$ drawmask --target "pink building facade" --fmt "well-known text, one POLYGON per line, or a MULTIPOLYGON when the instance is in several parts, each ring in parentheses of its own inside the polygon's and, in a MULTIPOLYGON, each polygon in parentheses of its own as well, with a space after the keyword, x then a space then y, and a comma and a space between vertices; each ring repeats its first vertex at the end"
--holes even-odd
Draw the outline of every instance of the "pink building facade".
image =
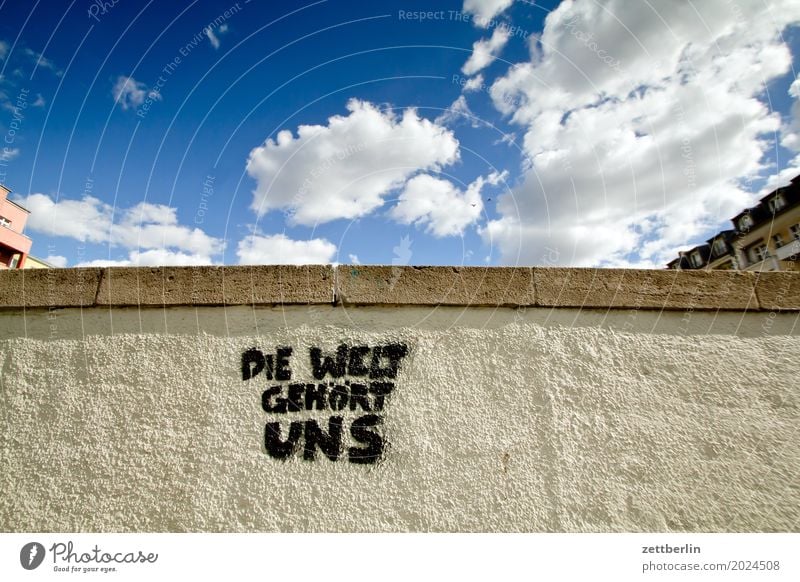
POLYGON ((23 234, 24 228, 29 214, 28 210, 7 198, 10 191, 4 186, 0 184, 0 270, 4 269, 23 268, 32 245, 32 240, 23 234))

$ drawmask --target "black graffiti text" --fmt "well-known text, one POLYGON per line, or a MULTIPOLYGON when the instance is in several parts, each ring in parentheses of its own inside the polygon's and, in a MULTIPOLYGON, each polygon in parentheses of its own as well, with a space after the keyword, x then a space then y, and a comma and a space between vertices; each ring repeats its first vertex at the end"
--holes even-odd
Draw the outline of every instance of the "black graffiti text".
POLYGON ((265 412, 282 414, 284 413, 317 410, 341 411, 347 409, 354 411, 360 410, 365 412, 382 411, 388 396, 394 389, 394 384, 390 382, 371 382, 367 384, 346 381, 342 384, 334 384, 294 383, 287 386, 279 385, 273 386, 262 392, 262 407, 265 412))
POLYGON ((248 380, 263 372, 269 380, 276 380, 283 381, 291 379, 292 374, 289 364, 289 358, 293 352, 293 348, 289 347, 277 347, 275 355, 271 354, 266 355, 258 349, 253 348, 246 351, 242 354, 241 367, 243 380, 248 380))
POLYGON ((272 354, 255 347, 242 352, 241 365, 242 380, 247 381, 261 376, 271 382, 261 394, 261 407, 268 415, 314 415, 321 410, 331 413, 327 418, 286 419, 270 418, 265 426, 263 443, 266 453, 272 458, 286 460, 295 455, 301 455, 304 460, 311 461, 324 457, 333 462, 345 458, 352 464, 375 464, 382 458, 386 447, 382 415, 393 391, 401 362, 409 354, 406 344, 394 343, 374 346, 362 345, 352 346, 342 343, 333 350, 325 351, 318 347, 308 348, 309 363, 314 382, 289 382, 292 378, 290 359, 294 352, 293 347, 277 346, 272 354))
MULTIPOLYGON (((342 416, 331 416, 328 420, 326 428, 322 428, 317 420, 293 421, 288 425, 288 430, 284 432, 280 422, 270 422, 266 424, 264 436, 265 449, 270 456, 284 461, 297 452, 300 447, 300 440, 303 439, 302 456, 305 461, 315 461, 318 450, 331 461, 337 461, 344 455, 343 444, 344 420, 342 416)), ((350 446, 346 451, 349 462, 359 464, 374 464, 382 457, 384 450, 384 438, 376 429, 383 422, 381 416, 370 414, 355 419, 350 426, 350 437, 364 446, 350 446)))

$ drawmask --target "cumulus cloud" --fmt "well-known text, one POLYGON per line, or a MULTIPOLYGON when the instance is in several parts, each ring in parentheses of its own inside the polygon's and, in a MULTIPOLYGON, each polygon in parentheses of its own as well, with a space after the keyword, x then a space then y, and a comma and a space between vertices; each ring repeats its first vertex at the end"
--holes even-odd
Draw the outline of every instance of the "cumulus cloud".
POLYGON ((781 145, 795 152, 800 152, 800 75, 790 84, 789 93, 794 99, 790 112, 788 124, 783 129, 783 135, 781 141, 781 145))
POLYGON ((382 205, 386 194, 402 185, 412 175, 422 170, 437 170, 455 162, 459 156, 459 143, 450 130, 419 116, 415 109, 407 109, 400 115, 391 110, 383 111, 367 102, 352 99, 347 105, 349 115, 329 117, 326 125, 300 125, 296 137, 288 130, 281 131, 275 140, 269 139, 262 145, 252 150, 247 163, 247 173, 257 181, 252 207, 260 216, 273 209, 285 209, 290 224, 312 225, 342 218, 353 219, 366 215, 382 205))
POLYGON ((67 258, 63 256, 59 255, 50 255, 43 259, 46 263, 48 263, 58 268, 63 268, 67 267, 67 258))
POLYGON ((414 177, 407 183, 396 204, 389 213, 390 217, 400 223, 424 226, 427 232, 438 238, 462 235, 467 227, 476 222, 483 212, 483 202, 481 192, 486 183, 495 185, 506 178, 506 174, 492 173, 488 178, 480 177, 470 184, 463 192, 448 180, 423 174, 414 177))
POLYGON ((497 56, 508 41, 509 37, 509 30, 505 27, 498 27, 494 31, 491 37, 487 39, 481 39, 473 44, 473 51, 461 70, 466 75, 474 75, 488 66, 495 60, 497 56))
POLYGON ((145 251, 130 250, 127 259, 98 259, 77 264, 76 267, 103 267, 126 266, 188 266, 207 265, 211 264, 210 257, 185 253, 177 251, 173 251, 165 249, 153 249, 145 251))
POLYGON ((474 21, 476 25, 485 28, 491 23, 492 18, 506 10, 513 2, 513 0, 464 0, 463 8, 464 12, 471 13, 474 17, 474 21))
POLYGON ((132 77, 123 76, 119 76, 112 90, 112 94, 116 102, 118 102, 123 110, 134 109, 138 108, 148 98, 159 101, 163 99, 159 92, 153 90, 149 90, 145 84, 136 80, 132 77))
POLYGON ((531 60, 514 66, 493 84, 491 92, 495 107, 524 129, 525 172, 519 186, 498 200, 498 217, 481 230, 487 240, 499 245, 504 263, 540 263, 544 254, 557 263, 579 265, 664 265, 682 245, 725 225, 726 221, 754 199, 741 184, 765 170, 763 157, 780 126, 780 120, 763 101, 769 82, 789 71, 792 56, 779 34, 785 27, 800 22, 800 4, 786 0, 767 5, 759 0, 739 1, 735 6, 723 0, 696 3, 625 3, 618 0, 564 2, 548 15, 539 45, 531 51, 531 60))
POLYGON ((87 196, 80 200, 64 199, 55 201, 45 194, 32 194, 22 200, 22 204, 31 212, 27 222, 27 227, 35 231, 51 236, 63 236, 86 242, 96 243, 108 241, 113 208, 94 197, 87 196))
POLYGON ((79 200, 69 199, 53 200, 49 195, 36 193, 21 200, 22 204, 31 212, 27 224, 30 229, 51 236, 69 237, 87 243, 107 244, 111 247, 121 247, 129 252, 129 257, 120 264, 149 265, 212 264, 212 256, 221 253, 223 249, 222 241, 207 234, 198 228, 192 228, 178 224, 177 209, 164 205, 141 202, 128 209, 119 209, 115 212, 113 207, 92 196, 87 196, 79 200))
POLYGON ((331 263, 338 248, 332 243, 324 239, 293 240, 282 234, 266 235, 255 233, 248 236, 239 242, 237 252, 240 264, 250 265, 265 264, 284 264, 291 265, 324 264, 331 263))

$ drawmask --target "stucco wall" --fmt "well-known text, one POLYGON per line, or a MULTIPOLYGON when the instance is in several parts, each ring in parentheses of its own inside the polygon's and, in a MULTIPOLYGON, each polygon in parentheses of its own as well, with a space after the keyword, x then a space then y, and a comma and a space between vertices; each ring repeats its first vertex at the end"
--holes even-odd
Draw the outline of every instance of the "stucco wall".
POLYGON ((0 363, 0 531, 797 531, 800 520, 800 389, 796 362, 800 347, 797 276, 521 269, 318 268, 61 270, 0 277, 0 363), (337 411, 327 399, 323 411, 265 412, 263 392, 280 385, 267 404, 272 407, 297 382, 344 386, 365 385, 366 397, 337 411), (365 347, 342 378, 315 378, 311 349, 332 355, 341 344, 365 347), (303 459, 309 419, 327 433, 331 416, 342 419, 342 435, 335 462, 314 446, 314 460, 303 459), (293 348, 283 367, 291 376, 243 373, 242 354, 254 348, 274 357, 278 348, 293 348), (284 461, 272 457, 265 441, 265 428, 276 421, 285 440, 292 420, 301 428, 296 447, 284 461), (373 379, 367 369, 378 346, 405 346, 393 378, 390 357, 380 358, 373 379), (353 461, 375 443, 375 434, 382 443, 374 463, 353 461), (374 381, 393 384, 380 407, 370 387, 374 381), (352 429, 365 416, 380 417, 375 425, 352 429))

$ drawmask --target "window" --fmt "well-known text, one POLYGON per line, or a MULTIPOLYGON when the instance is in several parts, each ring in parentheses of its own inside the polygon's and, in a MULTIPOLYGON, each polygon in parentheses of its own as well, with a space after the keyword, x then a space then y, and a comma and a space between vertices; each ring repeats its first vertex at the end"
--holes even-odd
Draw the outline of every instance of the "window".
POLYGON ((691 263, 693 267, 698 268, 702 266, 703 262, 701 255, 699 251, 695 251, 690 255, 691 263))
POLYGON ((765 260, 769 256, 768 253, 767 246, 762 243, 751 247, 750 258, 754 263, 759 262, 765 260))
POLYGON ((8 228, 12 227, 11 226, 11 221, 6 218, 2 216, 0 216, 0 226, 8 228))
POLYGON ((727 250, 727 246, 724 239, 719 238, 714 241, 714 251, 716 255, 721 255, 726 254, 727 250))
POLYGON ((783 242, 782 236, 780 234, 776 234, 772 236, 772 239, 774 243, 776 248, 778 248, 782 247, 784 243, 783 242))
POLYGON ((800 240, 800 223, 794 225, 790 227, 790 233, 793 239, 798 240, 800 240))
POLYGON ((782 209, 785 205, 784 199, 781 194, 778 194, 770 199, 769 199, 768 203, 770 211, 774 213, 782 209))
POLYGON ((743 231, 748 229, 752 226, 753 222, 752 218, 749 214, 745 214, 739 221, 739 229, 743 231))

